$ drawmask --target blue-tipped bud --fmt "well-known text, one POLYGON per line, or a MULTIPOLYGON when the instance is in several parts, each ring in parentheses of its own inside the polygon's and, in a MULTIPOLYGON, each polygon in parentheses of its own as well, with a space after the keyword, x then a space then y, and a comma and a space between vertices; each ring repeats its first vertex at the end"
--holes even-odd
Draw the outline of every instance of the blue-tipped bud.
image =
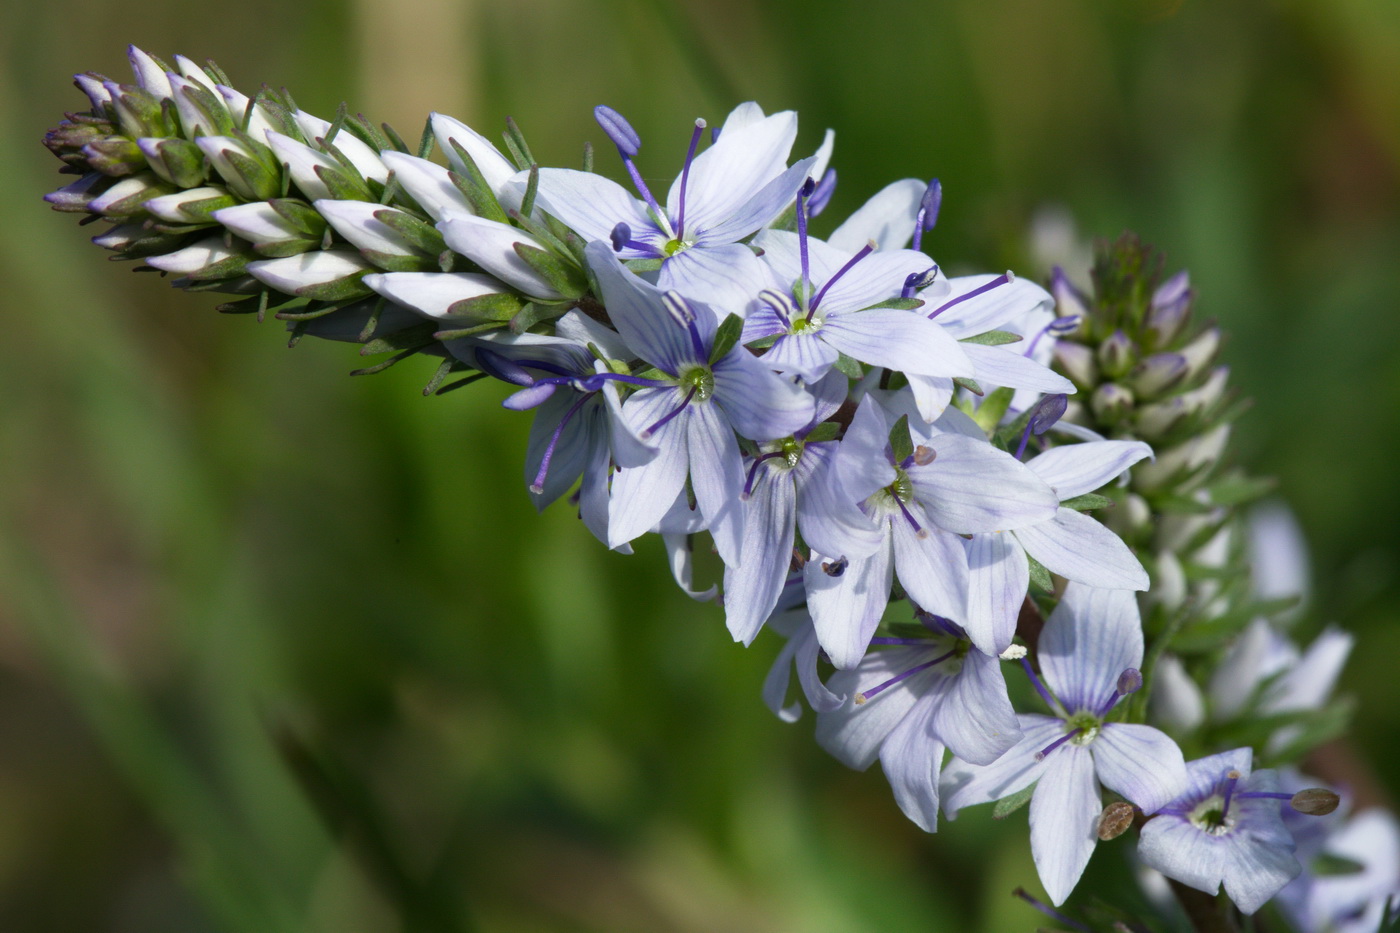
POLYGON ((1077 329, 1082 320, 1082 316, 1076 314, 1070 316, 1058 318, 1050 323, 1046 328, 1049 333, 1056 337, 1067 335, 1077 329))
POLYGON ((536 380, 519 365, 486 348, 478 348, 476 352, 476 362, 479 369, 499 380, 525 387, 533 386, 536 380))
POLYGON ((927 231, 933 229, 937 221, 942 199, 942 189, 940 180, 934 177, 929 184, 921 200, 920 213, 922 217, 922 230, 927 231))
POLYGON ((594 110, 595 118, 605 133, 617 147, 623 158, 634 158, 640 149, 640 138, 624 117, 611 108, 604 105, 597 105, 594 110))
POLYGON ((1063 416, 1067 407, 1067 396, 1063 394, 1053 394, 1046 396, 1038 403, 1029 420, 1028 427, 1031 432, 1038 436, 1043 434, 1063 416))
POLYGON ((817 216, 824 210, 829 203, 836 187, 837 175, 834 168, 829 168, 816 185, 808 203, 808 211, 810 216, 817 216))
POLYGON ((614 251, 619 251, 623 249, 631 239, 631 231, 629 226, 624 222, 619 222, 612 230, 610 236, 611 241, 614 251))
POLYGON ((1116 685, 1117 692, 1122 695, 1129 695, 1142 688, 1143 678, 1141 672, 1135 668, 1127 668, 1121 673, 1116 685))

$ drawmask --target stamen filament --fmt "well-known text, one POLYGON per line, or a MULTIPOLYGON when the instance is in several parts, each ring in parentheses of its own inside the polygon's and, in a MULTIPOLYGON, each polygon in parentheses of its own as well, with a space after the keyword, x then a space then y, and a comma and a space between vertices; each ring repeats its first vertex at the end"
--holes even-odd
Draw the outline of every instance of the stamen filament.
POLYGON ((897 494, 894 498, 905 518, 913 528, 917 537, 924 540, 928 535, 928 531, 922 527, 897 494))
POLYGON ((1062 710, 1061 706, 1033 670, 1027 656, 1019 659, 1032 684, 1047 705, 1054 711, 1062 710))
POLYGON ((949 308, 999 287, 1014 282, 1014 275, 1009 272, 979 287, 957 297, 947 302, 927 315, 931 320, 949 308))
POLYGON ((1234 794, 1235 799, 1265 799, 1292 800, 1295 795, 1287 793, 1267 792, 1241 791, 1234 794))
POLYGON ((875 645, 916 646, 927 646, 933 643, 926 639, 899 638, 897 637, 874 637, 870 640, 870 644, 875 645))
POLYGON ((854 701, 857 705, 861 705, 885 690, 901 682, 914 674, 927 669, 955 655, 956 648, 932 660, 919 664, 868 690, 857 693, 854 697, 854 701))
POLYGON ((1083 732, 1083 728, 1076 728, 1065 734, 1037 753, 1034 760, 1040 761, 1066 742, 1083 732))
POLYGON ((859 262, 876 249, 877 245, 873 240, 868 242, 865 246, 846 263, 824 284, 812 302, 807 315, 809 322, 813 313, 831 286, 859 262))
POLYGON ((762 463, 768 460, 784 456, 783 451, 775 451, 756 457, 750 467, 744 488, 740 496, 741 500, 747 500, 751 497, 758 470, 762 463))
POLYGON ((529 488, 531 492, 537 495, 542 494, 546 476, 559 440, 566 425, 572 418, 592 396, 592 393, 583 395, 570 407, 552 433, 551 438, 542 458, 540 467, 534 479, 529 488))
POLYGON ((1221 810, 1221 819, 1223 820, 1228 813, 1234 794, 1237 784, 1241 776, 1240 772, 1232 770, 1226 774, 1226 783, 1221 810))
POLYGON ((934 177, 929 184, 921 200, 921 204, 916 219, 912 249, 921 250, 922 233, 933 229, 937 221, 942 199, 942 189, 940 180, 934 177))
POLYGON ((659 205, 647 186, 635 164, 630 157, 623 156, 623 162, 637 190, 643 199, 647 203, 659 225, 668 237, 674 238, 674 234, 671 229, 668 217, 659 205))
POLYGON ((810 176, 799 190, 796 201, 796 220, 799 239, 801 306, 806 309, 811 287, 809 257, 807 235, 807 216, 805 208, 806 201, 811 195, 815 186, 810 176))
MULTIPOLYGON (((669 387, 672 383, 625 374, 611 373, 597 373, 584 379, 559 379, 560 384, 574 384, 589 392, 598 391, 606 381, 615 381, 646 388, 669 387)), ((543 382, 552 380, 539 380, 543 382)))
POLYGON ((686 195, 689 172, 703 131, 707 125, 705 120, 697 118, 682 171, 678 200, 678 205, 676 221, 676 239, 684 237, 686 195))
POLYGON ((678 415, 691 401, 698 390, 698 386, 692 386, 680 404, 674 409, 640 434, 643 440, 649 439, 656 431, 678 415))

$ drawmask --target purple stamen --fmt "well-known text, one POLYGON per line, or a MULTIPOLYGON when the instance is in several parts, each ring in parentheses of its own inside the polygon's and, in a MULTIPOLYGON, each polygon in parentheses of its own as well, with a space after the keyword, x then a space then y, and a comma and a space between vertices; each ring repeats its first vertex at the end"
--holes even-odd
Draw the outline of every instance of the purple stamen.
POLYGON ((759 299, 789 322, 797 311, 796 307, 791 297, 787 295, 772 289, 765 289, 759 292, 759 299))
POLYGON ((607 381, 615 381, 637 386, 651 388, 670 386, 672 383, 625 374, 611 373, 598 373, 583 379, 562 379, 557 381, 561 384, 568 383, 584 391, 593 392, 600 390, 607 381))
POLYGON ((1035 673, 1031 666, 1028 658, 1022 657, 1020 661, 1030 681, 1045 703, 1053 710, 1059 710, 1060 706, 1053 696, 1035 673))
POLYGON ((1036 753, 1035 760, 1040 761, 1066 742, 1080 734, 1084 730, 1080 728, 1076 728, 1062 736, 1043 749, 1036 753))
POLYGON ((889 688, 901 682, 914 674, 927 669, 953 656, 957 653, 955 649, 931 660, 917 665, 870 689, 856 694, 854 700, 856 704, 860 705, 889 688))
POLYGON ((812 302, 808 311, 807 318, 810 321, 812 315, 831 286, 852 268, 877 248, 877 244, 873 240, 868 242, 865 246, 839 269, 822 287, 812 302))
POLYGON ((1008 272, 989 282, 949 301, 932 312, 927 316, 931 319, 953 306, 985 293, 995 288, 1014 282, 1014 273, 1008 272))
POLYGON ((631 241, 631 231, 629 226, 624 222, 619 222, 611 232, 610 237, 613 248, 615 252, 620 251, 631 241))
POLYGON ((1246 792, 1242 791, 1234 794, 1234 797, 1238 799, 1270 799, 1287 800, 1291 801, 1294 797, 1294 794, 1270 792, 1246 792))
POLYGON ((914 529, 917 538, 922 539, 927 538, 928 532, 918 522, 897 494, 894 497, 904 517, 914 529))
POLYGON ((1221 819, 1223 820, 1228 813, 1234 794, 1236 786, 1241 776, 1240 772, 1233 770, 1226 773, 1226 781, 1221 810, 1221 819))
POLYGON ((597 105, 594 110, 595 118, 605 133, 618 149, 621 156, 625 159, 634 158, 640 150, 640 137, 623 116, 613 109, 604 105, 597 105))
POLYGON ((837 180, 837 174, 834 168, 828 168, 816 186, 808 203, 808 209, 809 217, 819 216, 829 203, 835 189, 837 180))
POLYGON ((926 639, 916 639, 880 636, 871 638, 869 644, 876 645, 885 645, 926 647, 932 643, 926 639))
POLYGON ((539 380, 532 386, 517 391, 502 401, 502 407, 517 411, 524 411, 537 407, 552 397, 562 380, 539 380))
POLYGON ((966 637, 966 633, 963 628, 950 620, 941 616, 926 611, 916 606, 915 615, 920 623, 932 631, 940 631, 955 638, 962 639, 966 637))
POLYGON ((936 281, 940 268, 936 265, 921 273, 912 273, 906 277, 901 293, 901 297, 906 299, 914 297, 915 292, 932 284, 936 281))
POLYGON ((804 182, 798 194, 796 202, 796 218, 799 243, 801 277, 800 282, 801 292, 801 304, 805 307, 809 299, 810 287, 810 269, 807 236, 807 219, 805 204, 814 191, 815 185, 810 176, 804 182))
POLYGON ((690 335, 693 349, 699 361, 704 361, 708 359, 708 351, 698 329, 696 314, 686 299, 677 292, 671 291, 663 294, 663 302, 676 321, 686 327, 690 335))
POLYGON ((1135 692, 1141 688, 1143 682, 1141 672, 1134 668, 1128 668, 1123 671, 1118 680, 1114 691, 1104 703, 1096 714, 1099 718, 1103 718, 1109 711, 1113 709, 1122 698, 1135 692))
POLYGON ((641 433, 641 438, 645 440, 650 438, 656 431, 678 415, 688 406, 698 390, 698 386, 692 386, 680 404, 674 409, 641 433))
POLYGON ((785 455, 780 451, 767 453, 755 458, 748 472, 746 482, 740 497, 741 500, 746 501, 751 497, 753 485, 756 479, 758 469, 763 462, 785 455))
POLYGON ((933 229, 936 224, 942 200, 942 189, 940 179, 934 178, 929 184, 921 200, 921 205, 917 214, 912 247, 916 251, 920 249, 923 233, 933 229))
POLYGON ((1040 436, 1050 429, 1063 415, 1067 407, 1067 396, 1062 393, 1044 396, 1032 411, 1014 457, 1019 460, 1023 454, 1031 435, 1040 436))
POLYGON ((676 239, 684 236, 685 216, 685 199, 690 168, 695 156, 702 133, 707 124, 705 120, 697 118, 686 158, 683 167, 679 192, 676 222, 676 239))
POLYGON ((553 432, 549 443, 543 456, 539 470, 529 488, 531 492, 537 495, 542 494, 546 475, 558 443, 566 425, 588 400, 592 395, 584 394, 576 401, 565 414, 553 432))

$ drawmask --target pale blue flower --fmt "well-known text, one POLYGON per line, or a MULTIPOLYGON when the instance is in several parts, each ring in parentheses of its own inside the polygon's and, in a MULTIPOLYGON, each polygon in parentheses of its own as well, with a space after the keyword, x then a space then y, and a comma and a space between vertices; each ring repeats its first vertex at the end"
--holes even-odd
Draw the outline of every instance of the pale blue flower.
POLYGON ((1070 895, 1094 850, 1098 817, 1102 810, 1100 783, 1151 814, 1181 794, 1188 778, 1179 747, 1161 731, 1145 725, 1106 721, 1120 699, 1140 687, 1143 640, 1138 606, 1131 591, 1095 589, 1071 582, 1039 637, 1038 652, 1042 680, 1030 675, 1055 716, 1023 714, 1018 717, 1025 738, 991 765, 980 767, 954 758, 944 770, 942 787, 944 813, 952 819, 962 807, 999 800, 1036 784, 1030 805, 1031 848, 1040 879, 1056 906, 1070 895))
POLYGON ((1271 769, 1251 772, 1252 750, 1241 748, 1189 762, 1187 766, 1188 780, 1185 789, 1145 824, 1140 835, 1138 854, 1143 863, 1184 884, 1213 895, 1222 887, 1241 912, 1255 913, 1302 869, 1294 855, 1295 844, 1279 812, 1291 795, 1279 792, 1278 776, 1271 769))

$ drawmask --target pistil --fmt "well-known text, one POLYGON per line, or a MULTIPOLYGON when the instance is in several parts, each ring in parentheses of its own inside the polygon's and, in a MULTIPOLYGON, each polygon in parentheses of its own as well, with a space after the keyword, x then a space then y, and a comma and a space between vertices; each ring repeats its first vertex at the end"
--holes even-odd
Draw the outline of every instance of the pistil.
POLYGON ((688 152, 682 170, 676 221, 676 239, 683 239, 685 232, 685 216, 686 194, 689 174, 703 131, 707 125, 705 120, 697 118, 690 142, 688 152))

